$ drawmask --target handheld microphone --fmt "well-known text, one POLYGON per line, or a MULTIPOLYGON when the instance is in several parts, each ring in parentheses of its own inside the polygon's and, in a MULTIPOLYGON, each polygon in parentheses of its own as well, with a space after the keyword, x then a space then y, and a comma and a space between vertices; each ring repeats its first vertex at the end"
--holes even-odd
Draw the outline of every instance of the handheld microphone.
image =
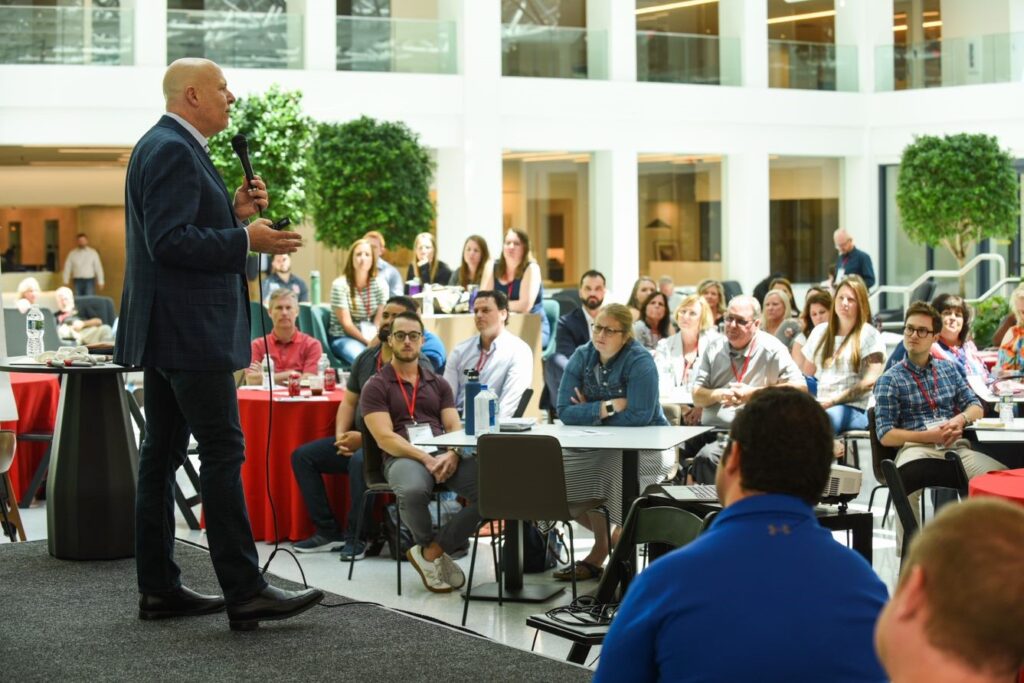
POLYGON ((251 184, 254 175, 249 157, 247 139, 244 134, 238 133, 232 138, 231 143, 233 149, 240 161, 247 181, 251 184))

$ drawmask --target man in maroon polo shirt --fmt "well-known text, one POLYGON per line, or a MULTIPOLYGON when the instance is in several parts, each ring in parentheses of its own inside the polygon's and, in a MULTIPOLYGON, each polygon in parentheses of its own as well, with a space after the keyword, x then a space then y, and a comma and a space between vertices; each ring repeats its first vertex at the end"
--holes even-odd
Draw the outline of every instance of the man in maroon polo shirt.
POLYGON ((251 342, 252 364, 245 370, 245 383, 251 385, 259 385, 263 380, 261 366, 268 346, 274 366, 274 384, 286 383, 290 372, 297 371, 306 376, 317 373, 317 365, 322 353, 322 347, 316 339, 299 331, 296 325, 298 310, 298 303, 294 292, 286 288, 279 288, 270 293, 269 312, 274 327, 266 336, 266 347, 264 343, 264 337, 258 337, 251 342))

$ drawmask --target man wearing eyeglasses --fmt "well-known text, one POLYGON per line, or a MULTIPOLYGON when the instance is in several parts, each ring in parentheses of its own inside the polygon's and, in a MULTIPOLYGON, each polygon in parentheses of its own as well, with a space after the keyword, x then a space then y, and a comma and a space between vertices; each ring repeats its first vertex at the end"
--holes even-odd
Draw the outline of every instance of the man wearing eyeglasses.
POLYGON ((438 451, 414 445, 439 434, 459 430, 461 425, 451 387, 442 377, 418 364, 423 341, 423 323, 416 314, 405 312, 394 317, 387 343, 392 351, 392 361, 365 384, 359 404, 366 426, 382 451, 384 476, 397 495, 402 520, 409 529, 416 544, 407 553, 407 558, 420 575, 426 588, 431 592, 444 593, 458 589, 466 582, 463 572, 448 553, 465 544, 480 522, 477 506, 477 464, 475 458, 462 456, 452 449, 438 451), (449 489, 468 500, 468 504, 434 534, 429 508, 435 483, 445 483, 449 489))
MULTIPOLYGON (((983 410, 979 400, 953 362, 934 358, 930 354, 931 346, 942 327, 941 315, 926 302, 919 301, 912 304, 906 311, 903 342, 907 352, 907 358, 893 366, 878 379, 874 388, 876 433, 882 445, 900 449, 896 461, 897 466, 923 458, 944 458, 947 451, 958 452, 969 479, 991 471, 1005 469, 1004 465, 981 453, 971 450, 962 433, 965 427, 983 416, 983 410)), ((909 495, 911 506, 917 516, 920 491, 909 495)), ((897 552, 902 548, 902 527, 897 518, 897 552)))
MULTIPOLYGON (((805 380, 783 343, 774 336, 760 330, 760 306, 755 298, 741 295, 730 300, 725 319, 725 335, 712 341, 704 354, 694 383, 693 398, 695 405, 703 408, 701 424, 728 429, 737 413, 756 392, 771 386, 789 386, 806 390, 805 380)), ((707 484, 714 483, 716 470, 724 449, 724 443, 716 441, 702 447, 693 462, 693 478, 696 483, 707 484)))

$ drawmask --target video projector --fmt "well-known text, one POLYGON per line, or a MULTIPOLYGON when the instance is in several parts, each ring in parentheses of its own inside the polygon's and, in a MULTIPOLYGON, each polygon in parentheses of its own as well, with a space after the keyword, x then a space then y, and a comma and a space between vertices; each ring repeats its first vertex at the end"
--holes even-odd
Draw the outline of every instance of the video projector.
POLYGON ((832 464, 829 478, 820 500, 820 504, 844 504, 854 499, 859 495, 862 483, 862 473, 859 469, 836 464, 832 464))

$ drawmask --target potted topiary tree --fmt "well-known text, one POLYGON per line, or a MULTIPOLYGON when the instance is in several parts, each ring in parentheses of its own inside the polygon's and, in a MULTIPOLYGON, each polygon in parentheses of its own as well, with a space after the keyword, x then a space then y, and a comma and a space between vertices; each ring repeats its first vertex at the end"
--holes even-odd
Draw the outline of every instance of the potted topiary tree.
MULTIPOLYGON (((992 136, 965 133, 940 137, 921 136, 903 150, 896 195, 904 231, 912 241, 933 247, 946 246, 962 268, 974 244, 986 238, 1011 238, 1016 234, 1019 209, 1019 186, 1011 155, 999 148, 996 138, 992 136)), ((965 284, 961 277, 959 293, 964 294, 965 284)))
POLYGON ((381 122, 365 116, 345 123, 323 123, 319 125, 310 157, 311 182, 310 203, 316 239, 333 248, 347 249, 350 244, 370 230, 379 230, 390 244, 411 244, 416 234, 429 230, 436 214, 428 192, 435 165, 415 133, 401 122, 381 122))

